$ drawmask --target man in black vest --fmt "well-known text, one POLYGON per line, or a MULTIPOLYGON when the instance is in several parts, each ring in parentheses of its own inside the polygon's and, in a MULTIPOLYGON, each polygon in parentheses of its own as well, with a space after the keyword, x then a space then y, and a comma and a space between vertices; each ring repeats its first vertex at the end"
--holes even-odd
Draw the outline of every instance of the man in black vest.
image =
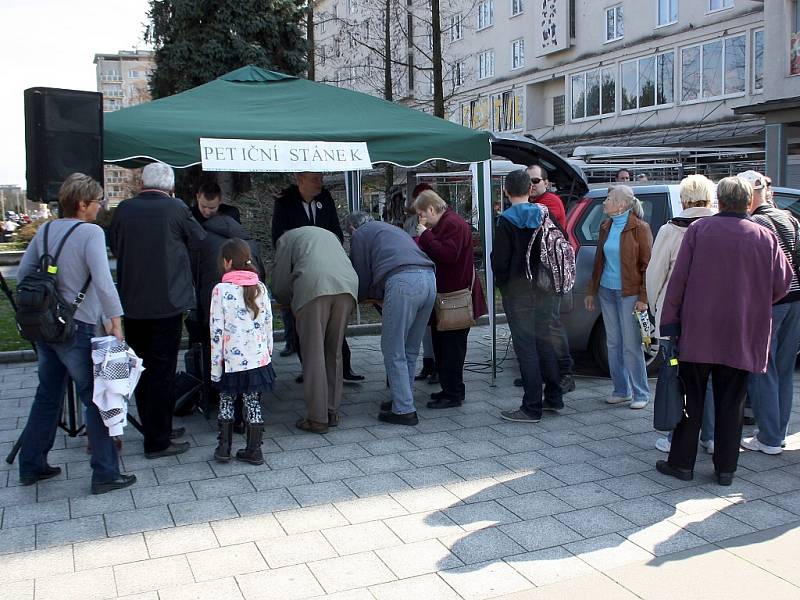
MULTIPOLYGON (((323 188, 323 173, 300 172, 296 174, 296 185, 292 185, 285 189, 275 202, 271 229, 273 248, 277 246, 277 241, 286 231, 305 226, 317 226, 332 232, 342 242, 343 234, 334 201, 329 191, 323 188)), ((281 312, 285 325, 287 347, 280 354, 285 356, 299 349, 294 331, 293 318, 290 311, 286 310, 281 312)), ((359 381, 365 378, 361 375, 357 375, 352 372, 350 358, 350 350, 345 338, 342 346, 343 364, 343 379, 351 381, 359 381)))

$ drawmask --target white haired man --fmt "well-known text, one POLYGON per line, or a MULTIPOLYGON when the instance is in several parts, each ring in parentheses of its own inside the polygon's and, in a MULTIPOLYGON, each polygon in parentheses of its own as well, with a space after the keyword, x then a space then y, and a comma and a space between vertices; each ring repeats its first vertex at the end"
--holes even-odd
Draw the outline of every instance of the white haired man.
POLYGON ((189 442, 173 443, 172 438, 182 435, 181 431, 172 432, 172 418, 174 403, 174 378, 181 335, 183 314, 197 305, 193 286, 189 247, 195 248, 205 237, 205 232, 192 216, 188 207, 183 201, 174 197, 174 175, 171 167, 162 163, 151 163, 142 170, 142 189, 138 196, 123 201, 115 211, 109 232, 109 245, 117 260, 117 278, 119 291, 125 314, 123 321, 127 341, 146 366, 135 392, 138 413, 143 427, 145 457, 151 459, 183 453, 189 449, 189 442))

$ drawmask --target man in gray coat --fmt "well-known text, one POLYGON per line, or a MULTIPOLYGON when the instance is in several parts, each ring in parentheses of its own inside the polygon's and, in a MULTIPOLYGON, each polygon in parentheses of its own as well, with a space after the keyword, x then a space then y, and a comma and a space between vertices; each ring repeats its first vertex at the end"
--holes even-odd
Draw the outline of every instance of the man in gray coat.
POLYGON ((384 222, 375 222, 365 213, 354 213, 345 218, 345 229, 351 233, 351 259, 359 279, 358 300, 383 299, 381 346, 392 399, 382 404, 379 420, 402 425, 416 425, 418 421, 413 396, 413 385, 416 363, 422 338, 435 300, 436 288, 434 265, 430 259, 403 230, 384 222))
POLYGON ((313 226, 305 226, 285 232, 278 240, 272 276, 274 296, 279 303, 290 306, 294 315, 302 354, 304 392, 309 418, 299 420, 295 425, 300 429, 317 433, 327 433, 330 426, 338 425, 338 410, 342 396, 342 345, 348 318, 356 303, 358 288, 358 278, 338 238, 328 230, 313 226))

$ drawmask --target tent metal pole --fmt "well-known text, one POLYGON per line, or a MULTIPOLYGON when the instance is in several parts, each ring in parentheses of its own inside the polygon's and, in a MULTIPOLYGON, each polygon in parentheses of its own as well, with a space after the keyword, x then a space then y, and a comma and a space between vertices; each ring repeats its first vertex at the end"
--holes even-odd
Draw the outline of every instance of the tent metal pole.
POLYGON ((471 164, 473 191, 473 197, 478 204, 484 255, 484 261, 486 277, 486 297, 489 314, 491 333, 491 386, 495 385, 497 373, 495 301, 494 282, 490 259, 493 246, 493 209, 491 185, 491 161, 488 160, 471 164))

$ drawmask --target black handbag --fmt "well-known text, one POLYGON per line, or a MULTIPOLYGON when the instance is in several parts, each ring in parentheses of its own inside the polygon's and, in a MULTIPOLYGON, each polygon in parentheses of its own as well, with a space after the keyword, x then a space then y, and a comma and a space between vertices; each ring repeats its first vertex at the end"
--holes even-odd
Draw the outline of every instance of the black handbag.
POLYGON ((679 374, 679 363, 676 348, 676 344, 674 340, 669 345, 669 352, 662 343, 660 350, 663 362, 660 369, 656 386, 654 402, 654 429, 665 432, 672 431, 682 419, 685 413, 685 389, 679 374))

